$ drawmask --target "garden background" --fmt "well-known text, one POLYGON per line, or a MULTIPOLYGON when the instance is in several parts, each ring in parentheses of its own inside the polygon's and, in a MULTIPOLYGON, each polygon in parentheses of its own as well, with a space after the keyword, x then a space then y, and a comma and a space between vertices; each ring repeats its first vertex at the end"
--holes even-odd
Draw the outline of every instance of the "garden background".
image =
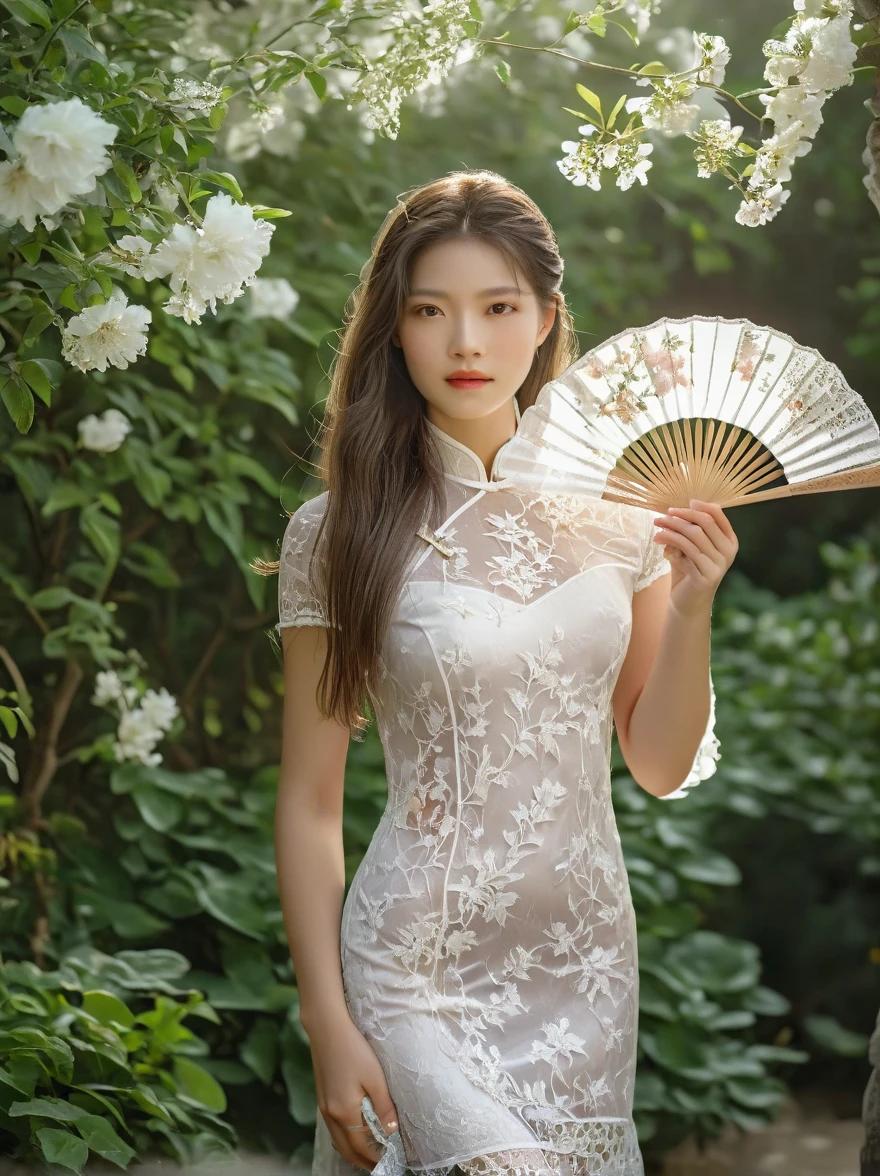
MULTIPOLYGON (((822 351, 880 416, 880 219, 863 183, 870 72, 830 97, 812 150, 797 162, 788 203, 771 224, 750 228, 734 221, 738 199, 721 177, 698 178, 688 138, 656 136, 648 185, 573 187, 556 167, 582 81, 611 108, 628 80, 515 48, 458 63, 445 80, 404 98, 396 139, 370 130, 350 91, 370 36, 350 37, 349 53, 332 60, 321 19, 342 6, 274 3, 184 6, 3 0, 2 148, 30 103, 78 96, 121 128, 100 183, 30 229, 16 221, 3 230, 0 380, 0 719, 0 1153, 66 1173, 97 1156, 123 1167, 162 1153, 189 1162, 233 1146, 308 1160, 316 1113, 310 1054, 276 897, 272 834, 283 694, 275 579, 256 574, 253 561, 276 559, 287 514, 320 489, 310 464, 343 308, 384 216, 404 189, 461 167, 494 169, 528 191, 555 226, 582 351, 626 327, 694 313, 751 318, 822 351), (140 231, 148 208, 167 226, 224 191, 276 226, 256 283, 196 322, 163 310, 170 286, 111 266, 109 242, 140 231), (110 297, 111 283, 152 313, 146 352, 127 365, 82 370, 63 356, 59 323, 110 297), (127 683, 129 707, 148 690, 170 694, 156 762, 115 753, 121 710, 95 686, 111 670, 127 683), (104 450, 79 423, 114 407, 131 428, 104 450), (174 81, 212 79, 225 89, 202 107, 174 81)), ((741 550, 715 601, 712 651, 721 757, 717 773, 681 802, 659 803, 635 786, 614 743, 614 799, 638 917, 641 966, 640 1056, 634 1112, 649 1170, 682 1138, 711 1139, 729 1122, 749 1130, 772 1120, 786 1091, 817 1094, 834 1114, 858 1116, 870 1069, 866 1050, 877 1012, 880 963, 880 513, 876 489, 757 504, 731 511, 741 550)), ((724 36, 733 53, 725 84, 739 92, 762 85, 761 42, 792 13, 788 0, 681 0, 656 15, 638 47, 623 29, 575 30, 566 51, 621 65, 658 59, 686 69, 693 28, 724 36)), ((386 803, 382 755, 374 729, 348 756, 344 830, 350 880, 386 803)), ((560 37, 569 9, 538 1, 483 9, 488 36, 538 46, 560 37)))

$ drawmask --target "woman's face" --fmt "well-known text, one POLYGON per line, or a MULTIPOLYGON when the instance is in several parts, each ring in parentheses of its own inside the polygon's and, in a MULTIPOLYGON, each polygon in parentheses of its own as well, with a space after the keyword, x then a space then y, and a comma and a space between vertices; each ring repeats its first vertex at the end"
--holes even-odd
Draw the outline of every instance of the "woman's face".
POLYGON ((471 420, 485 417, 509 404, 529 373, 537 349, 551 329, 557 311, 554 304, 544 314, 532 289, 521 274, 517 283, 502 252, 477 237, 443 242, 424 249, 413 262, 411 281, 412 294, 406 299, 393 341, 402 348, 409 376, 434 412, 428 411, 429 418, 471 420), (480 371, 489 380, 472 387, 450 383, 447 378, 460 369, 480 371))

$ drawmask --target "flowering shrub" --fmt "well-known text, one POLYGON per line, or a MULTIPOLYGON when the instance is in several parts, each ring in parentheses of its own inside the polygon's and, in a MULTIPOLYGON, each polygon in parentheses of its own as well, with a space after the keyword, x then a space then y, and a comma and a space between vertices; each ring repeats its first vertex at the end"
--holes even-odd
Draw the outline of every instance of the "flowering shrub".
MULTIPOLYGON (((667 136, 685 135, 695 142, 694 156, 701 179, 722 173, 743 197, 735 220, 751 228, 772 221, 791 193, 782 186, 790 180, 793 161, 808 152, 823 120, 822 107, 833 92, 852 83, 858 47, 853 39, 853 0, 794 0, 795 12, 782 38, 771 38, 764 43, 766 89, 733 95, 722 89, 731 55, 723 37, 693 32, 694 58, 691 68, 675 73, 657 61, 617 72, 630 73, 638 85, 652 88, 650 96, 629 98, 623 95, 605 120, 599 96, 580 84, 576 89, 592 111, 571 111, 588 120, 580 126, 581 140, 561 143, 566 154, 557 166, 572 183, 600 189, 602 168, 615 172, 617 186, 625 190, 636 180, 645 185, 651 162, 644 158, 653 148, 640 139, 644 131, 653 130, 667 136), (772 120, 775 131, 755 148, 740 140, 745 127, 731 124, 730 117, 698 120, 701 107, 689 101, 700 87, 711 89, 757 121, 760 132, 766 119, 772 120), (746 106, 743 99, 756 97, 766 107, 762 115, 746 106), (622 107, 632 116, 623 129, 614 129, 622 107), (750 160, 738 171, 734 160, 750 160)), ((566 32, 621 6, 607 0, 585 17, 571 17, 566 32)), ((880 43, 880 38, 863 39, 866 46, 880 43)))

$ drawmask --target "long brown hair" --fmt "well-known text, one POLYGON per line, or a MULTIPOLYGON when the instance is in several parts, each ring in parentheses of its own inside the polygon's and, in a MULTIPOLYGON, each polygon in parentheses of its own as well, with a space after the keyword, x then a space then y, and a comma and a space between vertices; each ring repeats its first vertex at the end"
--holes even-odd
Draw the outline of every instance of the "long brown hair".
MULTIPOLYGON (((516 396, 521 413, 533 403, 544 384, 560 375, 577 357, 576 334, 560 288, 564 267, 551 226, 527 194, 494 171, 475 170, 455 172, 409 191, 389 213, 374 240, 371 255, 360 272, 360 282, 346 302, 340 348, 331 366, 329 395, 318 441, 322 453, 317 467, 329 493, 308 571, 329 621, 327 657, 319 686, 319 707, 326 716, 348 726, 357 740, 369 721, 360 713, 366 694, 375 698, 381 648, 422 523, 435 528, 442 520, 444 497, 443 464, 426 423, 424 399, 409 377, 402 350, 391 342, 409 291, 412 262, 420 250, 443 241, 473 236, 495 246, 530 283, 542 313, 555 302, 556 318, 516 396), (321 564, 321 578, 315 576, 316 561, 321 564)), ((261 565, 268 572, 278 572, 278 563, 261 565)))

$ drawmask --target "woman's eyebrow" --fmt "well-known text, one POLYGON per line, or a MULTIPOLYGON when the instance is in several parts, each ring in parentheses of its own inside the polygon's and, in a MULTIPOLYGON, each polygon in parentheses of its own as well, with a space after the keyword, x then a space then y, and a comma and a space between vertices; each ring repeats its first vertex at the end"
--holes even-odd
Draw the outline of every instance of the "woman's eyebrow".
MULTIPOLYGON (((520 288, 513 286, 497 286, 478 292, 476 297, 485 297, 494 295, 509 294, 515 294, 520 295, 524 292, 520 288)), ((446 298, 450 296, 448 292, 428 288, 420 287, 411 291, 408 297, 423 296, 431 296, 435 297, 446 298)))

